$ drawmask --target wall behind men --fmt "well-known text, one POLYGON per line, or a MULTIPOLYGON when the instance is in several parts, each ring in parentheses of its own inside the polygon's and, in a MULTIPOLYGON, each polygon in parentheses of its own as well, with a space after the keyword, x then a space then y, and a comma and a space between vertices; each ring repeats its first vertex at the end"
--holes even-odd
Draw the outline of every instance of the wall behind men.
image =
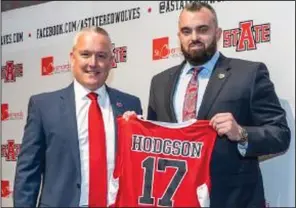
MULTIPOLYGON (((1 149, 2 169, 1 188, 2 206, 12 206, 12 192, 15 167, 27 114, 27 104, 31 95, 47 91, 53 91, 69 85, 72 80, 69 61, 69 55, 75 33, 83 27, 94 25, 103 27, 110 33, 114 47, 113 51, 116 58, 110 75, 107 81, 109 85, 140 97, 145 116, 147 111, 149 87, 152 76, 172 66, 179 64, 183 59, 180 49, 177 34, 178 13, 188 1, 146 1, 142 2, 96 1, 82 2, 78 1, 66 2, 53 1, 48 3, 5 12, 2 13, 2 25, 1 44, 2 48, 1 71, 2 98, 1 103, 2 136, 1 149)), ((294 49, 295 43, 295 2, 259 2, 245 1, 241 2, 223 1, 208 1, 216 9, 220 25, 224 31, 219 46, 220 51, 227 56, 264 62, 268 68, 277 93, 281 100, 282 105, 286 110, 293 137, 290 149, 286 154, 262 161, 261 165, 266 193, 267 205, 272 207, 276 206, 280 207, 295 206, 295 145, 294 141, 295 127, 295 53, 294 49)))
POLYGON ((1 1, 1 12, 7 11, 15 9, 22 8, 30 6, 39 4, 48 2, 50 1, 13 1, 9 0, 11 1, 1 1))

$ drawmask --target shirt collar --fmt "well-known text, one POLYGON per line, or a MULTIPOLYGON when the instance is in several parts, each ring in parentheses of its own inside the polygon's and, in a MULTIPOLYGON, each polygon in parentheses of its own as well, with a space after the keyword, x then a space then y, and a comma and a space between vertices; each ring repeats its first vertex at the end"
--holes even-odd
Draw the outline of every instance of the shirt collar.
POLYGON ((183 73, 188 74, 192 68, 196 67, 200 67, 204 69, 198 74, 201 75, 210 75, 212 72, 217 62, 220 55, 219 51, 216 51, 215 53, 209 61, 204 64, 200 66, 194 66, 192 65, 187 61, 183 69, 183 73))
POLYGON ((74 87, 75 97, 80 100, 85 99, 90 92, 94 92, 97 93, 100 99, 104 99, 106 96, 106 87, 107 86, 103 85, 101 87, 94 91, 92 91, 86 88, 82 85, 75 79, 74 80, 74 87))

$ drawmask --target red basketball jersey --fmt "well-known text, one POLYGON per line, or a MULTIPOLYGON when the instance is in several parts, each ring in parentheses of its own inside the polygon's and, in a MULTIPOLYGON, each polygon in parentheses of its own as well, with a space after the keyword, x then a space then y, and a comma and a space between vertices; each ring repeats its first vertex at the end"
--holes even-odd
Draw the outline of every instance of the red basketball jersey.
POLYGON ((118 125, 118 145, 114 178, 119 178, 119 189, 117 194, 115 206, 158 206, 169 207, 176 206, 205 207, 209 206, 210 174, 210 170, 209 166, 212 152, 216 137, 216 131, 209 125, 209 121, 204 121, 191 120, 191 122, 177 123, 154 122, 140 119, 135 116, 126 121, 121 117, 117 119, 118 125))

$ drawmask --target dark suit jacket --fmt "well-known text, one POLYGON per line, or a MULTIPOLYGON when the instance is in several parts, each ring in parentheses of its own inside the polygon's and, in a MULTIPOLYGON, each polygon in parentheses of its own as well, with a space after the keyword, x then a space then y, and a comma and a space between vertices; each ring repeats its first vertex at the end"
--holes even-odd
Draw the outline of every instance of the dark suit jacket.
MULTIPOLYGON (((231 141, 224 137, 217 139, 213 152, 211 166, 211 178, 212 182, 211 201, 211 207, 237 207, 241 208, 246 207, 263 207, 264 203, 264 194, 262 180, 257 157, 261 155, 276 153, 287 150, 290 142, 290 131, 287 125, 285 112, 281 107, 275 92, 273 83, 270 81, 268 71, 266 67, 263 63, 227 58, 221 54, 208 83, 197 118, 200 119, 210 120, 216 113, 231 112, 238 123, 246 128, 249 134, 249 139, 248 146, 245 157, 242 157, 237 148, 237 143, 231 141), (219 78, 219 74, 224 74, 225 78, 219 78)), ((173 97, 178 79, 185 62, 180 65, 172 67, 165 71, 154 76, 151 83, 148 113, 147 119, 168 122, 177 122, 173 104, 173 97)))
MULTIPOLYGON (((23 139, 16 169, 13 200, 16 207, 36 207, 37 200, 42 180, 42 186, 39 206, 44 207, 78 207, 80 198, 81 174, 78 137, 75 109, 74 89, 73 83, 68 87, 58 91, 32 96, 29 101, 27 122, 25 127, 23 139)), ((139 98, 108 87, 107 89, 115 118, 128 110, 133 110, 139 114, 142 114, 141 104, 139 98)))

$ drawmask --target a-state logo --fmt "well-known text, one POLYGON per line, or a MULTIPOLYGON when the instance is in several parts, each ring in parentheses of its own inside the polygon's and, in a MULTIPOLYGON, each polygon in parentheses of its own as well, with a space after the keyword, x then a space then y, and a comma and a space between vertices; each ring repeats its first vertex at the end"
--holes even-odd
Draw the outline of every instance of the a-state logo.
POLYGON ((23 75, 23 64, 19 63, 16 63, 15 65, 14 61, 10 60, 8 61, 6 61, 6 65, 1 67, 1 79, 4 79, 4 83, 14 82, 16 81, 16 77, 22 77, 23 75))
POLYGON ((12 140, 7 140, 7 144, 2 144, 1 147, 1 156, 3 159, 4 157, 6 161, 16 161, 18 157, 20 150, 20 144, 16 144, 15 141, 16 140, 10 139, 12 140))
POLYGON ((237 28, 226 30, 223 31, 223 47, 225 48, 236 47, 236 51, 238 52, 252 50, 256 50, 257 48, 257 44, 263 43, 270 42, 270 33, 271 35, 270 27, 270 23, 261 24, 257 25, 253 25, 253 20, 249 20, 247 21, 243 21, 239 23, 239 28, 237 28))
POLYGON ((115 45, 116 44, 112 43, 112 50, 114 58, 112 64, 112 68, 117 68, 117 65, 118 63, 127 62, 127 46, 115 47, 115 45))
POLYGON ((10 184, 8 180, 1 180, 1 197, 4 198, 8 198, 9 196, 12 192, 10 186, 10 184))

